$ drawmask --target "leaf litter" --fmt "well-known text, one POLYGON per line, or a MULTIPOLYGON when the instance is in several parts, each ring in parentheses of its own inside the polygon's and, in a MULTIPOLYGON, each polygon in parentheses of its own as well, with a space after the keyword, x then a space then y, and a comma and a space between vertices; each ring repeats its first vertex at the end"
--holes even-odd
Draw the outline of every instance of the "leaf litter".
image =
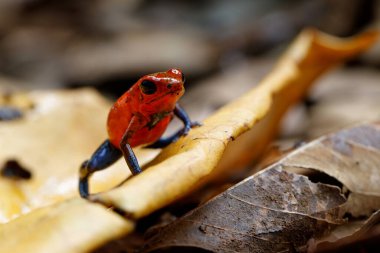
MULTIPOLYGON (((83 90, 70 92, 64 91, 39 93, 32 91, 33 111, 21 119, 3 123, 12 124, 12 127, 1 125, 3 135, 0 140, 9 148, 2 151, 1 157, 4 161, 12 156, 30 169, 33 175, 32 179, 25 182, 11 182, 1 179, 0 191, 4 197, 0 212, 2 220, 1 231, 12 231, 20 227, 39 226, 33 232, 34 237, 29 237, 24 234, 0 233, 0 244, 8 252, 86 252, 104 242, 129 233, 133 230, 134 219, 139 219, 191 192, 198 186, 210 181, 210 176, 220 175, 232 169, 236 164, 243 167, 259 156, 276 134, 280 120, 288 108, 302 98, 315 79, 327 70, 366 49, 376 40, 377 34, 372 31, 351 39, 339 39, 319 33, 313 30, 306 30, 300 35, 270 74, 255 88, 218 111, 206 119, 203 126, 190 132, 188 136, 167 148, 148 166, 147 171, 129 180, 117 189, 105 192, 95 196, 106 206, 79 201, 76 190, 77 174, 77 166, 94 148, 104 138, 103 118, 92 115, 105 115, 109 104, 91 91, 83 90), (120 229, 110 230, 118 215, 106 208, 108 205, 130 215, 119 224, 120 229), (86 230, 86 224, 81 228, 75 225, 79 221, 88 224, 103 222, 104 229, 86 230), (75 235, 75 244, 67 244, 67 237, 61 233, 75 235), (93 209, 95 204, 98 208, 94 215, 84 215, 86 208, 93 209), (40 219, 47 213, 56 213, 52 219, 40 219), (54 153, 54 157, 49 155, 41 155, 41 150, 47 150, 54 153), (63 136, 67 136, 74 145, 61 141, 63 136), (55 226, 63 221, 65 226, 55 226), (67 216, 65 211, 72 210, 67 216), (70 128, 70 135, 65 134, 70 128), (239 158, 235 154, 243 154, 239 158), (21 239, 24 243, 18 244, 21 239)), ((104 178, 94 178, 96 191, 105 191, 116 185, 121 178, 120 173, 128 177, 126 165, 121 162, 114 165, 118 168, 118 174, 111 169, 104 178)), ((336 216, 336 222, 332 218, 336 213, 332 212, 328 221, 337 223, 341 216, 336 216)), ((152 156, 144 154, 138 159, 148 161, 152 156)))

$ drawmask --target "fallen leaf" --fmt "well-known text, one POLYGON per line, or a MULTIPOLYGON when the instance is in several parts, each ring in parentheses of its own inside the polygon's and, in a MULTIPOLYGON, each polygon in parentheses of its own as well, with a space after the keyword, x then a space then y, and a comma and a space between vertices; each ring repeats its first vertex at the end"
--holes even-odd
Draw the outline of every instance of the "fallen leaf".
MULTIPOLYGON (((378 232, 374 235, 369 234, 370 231, 374 229, 374 227, 379 226, 380 220, 380 209, 370 216, 367 220, 363 221, 349 223, 350 227, 344 226, 339 227, 328 236, 319 240, 322 242, 312 242, 315 244, 311 246, 309 252, 336 252, 340 249, 340 252, 347 252, 351 248, 353 253, 356 250, 352 248, 352 244, 357 243, 362 244, 362 241, 371 236, 376 240, 378 237, 378 232)), ((377 231, 379 228, 377 227, 377 231)))
POLYGON ((297 252, 305 248, 309 239, 314 236, 318 237, 335 226, 342 223, 341 205, 345 203, 345 198, 341 195, 339 187, 313 183, 306 177, 287 172, 281 169, 281 164, 247 179, 233 187, 201 207, 191 212, 165 228, 148 242, 145 250, 149 251, 176 246, 196 247, 216 252, 285 252, 295 248, 297 252))
POLYGON ((164 228, 148 241, 144 250, 149 251, 172 247, 197 247, 216 252, 276 252, 305 251, 308 247, 315 248, 320 244, 325 247, 332 238, 340 243, 348 238, 357 237, 380 220, 378 212, 371 216, 369 220, 347 229, 339 231, 339 225, 343 224, 344 215, 357 212, 359 206, 353 205, 350 199, 354 195, 360 193, 363 202, 377 198, 372 205, 366 206, 360 205, 361 215, 380 209, 380 188, 375 184, 380 176, 380 124, 365 124, 320 138, 300 148, 289 154, 277 163, 236 185, 210 201, 164 228), (324 183, 313 183, 307 177, 290 172, 298 168, 321 171, 332 176, 343 184, 342 188, 324 183), (340 192, 345 188, 349 189, 347 200, 340 192), (355 181, 351 182, 354 177, 355 181))
POLYGON ((380 163, 380 131, 379 124, 364 124, 351 129, 343 130, 331 136, 326 136, 319 139, 306 145, 300 149, 293 155, 288 156, 282 160, 282 164, 287 168, 302 168, 315 170, 323 172, 339 181, 347 188, 350 193, 347 204, 348 212, 354 216, 367 215, 375 210, 380 209, 380 186, 378 183, 380 179, 379 167, 380 163))
POLYGON ((168 204, 190 192, 196 187, 210 180, 210 176, 232 173, 237 168, 245 167, 261 154, 267 145, 276 133, 282 116, 290 106, 300 99, 318 76, 337 64, 369 47, 377 39, 377 33, 368 32, 350 40, 342 40, 325 35, 312 30, 307 30, 302 33, 281 59, 273 71, 256 87, 231 103, 223 107, 204 121, 203 126, 192 130, 189 135, 163 150, 156 159, 151 162, 145 172, 132 178, 119 188, 97 195, 96 199, 107 205, 116 207, 134 218, 140 218, 168 204))
POLYGON ((6 224, 2 224, 0 228, 0 252, 11 252, 16 253, 31 252, 46 253, 87 252, 101 245, 111 239, 119 237, 133 229, 133 224, 101 206, 81 199, 73 199, 61 203, 38 209, 15 220, 6 224))

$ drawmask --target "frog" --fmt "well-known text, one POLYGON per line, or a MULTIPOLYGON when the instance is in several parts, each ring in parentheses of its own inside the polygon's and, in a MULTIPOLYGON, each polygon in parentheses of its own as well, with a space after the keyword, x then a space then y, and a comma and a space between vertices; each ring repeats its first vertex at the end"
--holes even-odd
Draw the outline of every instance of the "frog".
POLYGON ((107 129, 108 137, 96 150, 89 159, 84 161, 80 166, 79 171, 79 193, 82 198, 88 199, 90 195, 89 188, 89 179, 96 172, 105 169, 109 167, 123 156, 133 176, 141 173, 142 171, 135 154, 133 148, 140 146, 151 148, 163 148, 176 141, 183 136, 186 136, 193 127, 202 125, 196 121, 192 121, 184 109, 179 105, 178 101, 183 95, 185 91, 184 85, 185 81, 185 77, 182 71, 176 67, 163 72, 159 72, 143 76, 122 95, 116 101, 110 109, 107 120, 107 129), (174 117, 178 117, 183 123, 183 127, 167 137, 162 137, 168 126, 174 117))

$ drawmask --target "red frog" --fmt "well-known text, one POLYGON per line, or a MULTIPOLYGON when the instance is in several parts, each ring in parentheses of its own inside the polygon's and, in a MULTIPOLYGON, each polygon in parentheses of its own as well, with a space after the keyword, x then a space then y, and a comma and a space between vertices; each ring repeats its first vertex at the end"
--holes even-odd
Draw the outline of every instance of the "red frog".
POLYGON ((133 175, 140 173, 141 169, 132 148, 138 146, 147 144, 151 148, 162 148, 175 141, 182 136, 187 134, 192 127, 200 125, 196 122, 192 122, 186 112, 179 106, 177 102, 184 93, 184 76, 180 69, 170 69, 170 70, 147 75, 141 78, 126 92, 117 100, 110 110, 107 121, 108 139, 102 143, 89 160, 84 161, 80 168, 79 193, 84 198, 89 197, 88 182, 89 177, 95 172, 107 168, 123 155, 133 175), (168 125, 172 119, 174 114, 184 123, 184 127, 172 135, 166 138, 160 138, 165 131, 168 125))

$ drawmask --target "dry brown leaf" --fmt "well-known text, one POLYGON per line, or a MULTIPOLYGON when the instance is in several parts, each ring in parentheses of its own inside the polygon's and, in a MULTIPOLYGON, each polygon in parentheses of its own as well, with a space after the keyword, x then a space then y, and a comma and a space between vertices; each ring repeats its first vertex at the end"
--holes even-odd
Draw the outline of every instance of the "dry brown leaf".
POLYGON ((313 183, 306 177, 287 172, 281 169, 281 163, 251 177, 238 184, 199 208, 191 212, 163 229, 147 242, 145 251, 152 251, 170 247, 195 247, 217 252, 285 252, 293 250, 299 251, 304 250, 310 238, 319 237, 337 225, 343 222, 342 218, 343 214, 341 205, 345 203, 345 198, 341 195, 339 187, 313 183))
POLYGON ((343 184, 350 192, 347 205, 348 211, 354 216, 367 215, 375 210, 380 209, 380 186, 378 183, 380 180, 379 165, 380 167, 380 131, 379 124, 366 124, 350 129, 344 130, 334 135, 322 138, 310 143, 298 151, 295 155, 288 156, 281 162, 285 168, 300 168, 311 169, 321 171, 335 178, 343 184))
POLYGON ((360 223, 355 220, 354 226, 338 228, 330 235, 324 238, 322 236, 330 233, 332 228, 342 223, 343 216, 348 213, 358 212, 360 206, 361 215, 380 209, 380 189, 376 183, 380 176, 380 124, 366 124, 337 132, 329 136, 325 136, 302 147, 288 155, 276 164, 236 185, 204 205, 188 214, 166 227, 151 239, 144 250, 149 251, 170 247, 196 247, 217 252, 281 252, 306 250, 306 248, 327 247, 334 241, 341 243, 361 235, 380 220, 380 216, 378 212, 371 216, 368 221, 360 223), (320 183, 313 183, 305 177, 287 171, 297 168, 321 170, 339 180, 346 188, 355 190, 347 193, 348 200, 341 195, 341 191, 338 187, 320 183), (350 200, 351 196, 358 194, 360 188, 361 199, 363 203, 372 200, 372 205, 353 205, 350 200), (350 178, 355 178, 354 182, 350 182, 350 178), (377 202, 372 199, 378 197, 377 202))
POLYGON ((352 240, 356 240, 366 232, 372 226, 379 222, 380 216, 379 212, 372 214, 375 211, 380 209, 380 188, 377 183, 380 177, 380 124, 376 123, 370 124, 369 123, 343 130, 335 134, 325 136, 304 146, 281 161, 284 169, 291 170, 302 168, 303 169, 321 171, 331 176, 341 182, 345 191, 348 196, 344 211, 354 217, 371 217, 367 220, 361 220, 355 219, 355 221, 344 226, 336 228, 331 234, 326 237, 310 243, 311 251, 322 248, 338 246, 352 240))
POLYGON ((378 226, 380 222, 380 209, 370 216, 370 218, 365 221, 348 223, 348 225, 352 225, 349 227, 344 225, 338 228, 331 233, 331 235, 321 239, 320 242, 313 242, 313 244, 310 243, 310 247, 308 251, 309 253, 316 252, 337 252, 339 248, 341 252, 346 252, 347 250, 342 251, 342 247, 344 250, 344 246, 350 247, 350 244, 358 243, 364 239, 368 236, 368 232, 376 226, 378 226))
POLYGON ((203 126, 194 130, 186 137, 181 139, 161 152, 159 156, 153 161, 144 173, 129 180, 121 187, 97 196, 97 199, 108 205, 115 206, 135 218, 144 216, 184 195, 203 182, 207 181, 210 174, 220 174, 248 164, 261 153, 277 131, 279 121, 288 108, 304 95, 314 79, 325 71, 346 59, 359 53, 371 45, 377 39, 377 33, 365 33, 351 40, 340 40, 308 29, 302 33, 285 54, 272 72, 263 80, 259 86, 248 92, 240 98, 227 105, 205 120, 203 126), (238 137, 237 141, 231 142, 238 137))

